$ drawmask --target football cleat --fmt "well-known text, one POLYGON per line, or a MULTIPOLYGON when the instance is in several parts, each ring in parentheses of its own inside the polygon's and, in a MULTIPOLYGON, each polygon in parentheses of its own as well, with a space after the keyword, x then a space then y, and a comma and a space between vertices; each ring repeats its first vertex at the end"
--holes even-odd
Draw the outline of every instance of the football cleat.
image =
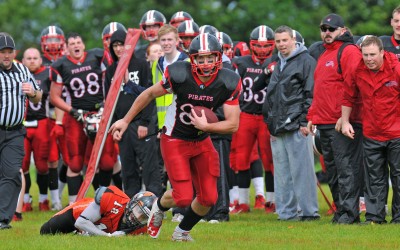
POLYGON ((239 204, 234 208, 235 209, 231 211, 230 214, 248 213, 250 212, 250 206, 247 204, 239 204))
POLYGON ((177 232, 176 229, 172 235, 172 241, 185 242, 192 242, 195 240, 190 236, 190 232, 177 232))
POLYGON ((275 213, 276 209, 275 204, 271 202, 266 202, 265 205, 265 213, 275 213))
POLYGON ((264 197, 265 196, 259 195, 257 195, 255 199, 254 209, 264 209, 266 201, 264 197))
POLYGON ((23 205, 22 212, 28 212, 33 211, 32 204, 32 197, 30 194, 29 199, 29 200, 26 204, 24 201, 23 205))
POLYGON ((22 214, 14 214, 12 220, 13 221, 17 222, 18 221, 22 221, 23 219, 22 214))
POLYGON ((229 210, 230 212, 233 211, 238 204, 238 200, 234 200, 234 202, 229 204, 229 210))
POLYGON ((47 199, 42 202, 39 202, 39 211, 49 211, 50 209, 49 205, 49 201, 47 199))
POLYGON ((155 200, 152 207, 149 218, 147 226, 147 231, 150 236, 150 237, 155 239, 158 238, 159 235, 161 230, 162 223, 164 216, 164 212, 160 210, 157 204, 157 200, 155 200))

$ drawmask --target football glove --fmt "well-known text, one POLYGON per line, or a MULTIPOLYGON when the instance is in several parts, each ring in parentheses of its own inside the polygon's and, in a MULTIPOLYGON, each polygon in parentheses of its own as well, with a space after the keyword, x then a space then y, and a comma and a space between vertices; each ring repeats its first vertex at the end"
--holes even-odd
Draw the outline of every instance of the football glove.
POLYGON ((111 237, 116 237, 125 236, 126 235, 125 232, 121 231, 116 231, 112 233, 110 235, 110 233, 106 236, 111 237))
POLYGON ((50 136, 58 138, 57 137, 64 135, 64 129, 62 125, 56 124, 52 129, 50 133, 50 136))
POLYGON ((84 114, 87 112, 81 109, 78 109, 72 108, 70 112, 68 113, 72 116, 79 122, 83 122, 84 118, 84 114))

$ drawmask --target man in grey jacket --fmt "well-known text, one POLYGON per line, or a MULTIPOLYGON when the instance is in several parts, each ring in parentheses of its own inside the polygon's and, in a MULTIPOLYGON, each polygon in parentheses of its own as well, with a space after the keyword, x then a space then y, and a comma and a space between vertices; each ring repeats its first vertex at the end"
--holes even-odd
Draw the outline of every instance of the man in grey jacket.
POLYGON ((313 76, 316 62, 309 54, 306 47, 302 44, 296 42, 295 32, 289 26, 281 26, 275 30, 275 43, 278 50, 278 62, 271 76, 267 91, 266 102, 264 106, 267 115, 266 119, 271 136, 271 145, 275 170, 274 174, 275 190, 276 211, 280 220, 315 220, 320 218, 318 213, 317 188, 315 176, 311 134, 307 127, 306 115, 311 104, 313 95, 313 76))

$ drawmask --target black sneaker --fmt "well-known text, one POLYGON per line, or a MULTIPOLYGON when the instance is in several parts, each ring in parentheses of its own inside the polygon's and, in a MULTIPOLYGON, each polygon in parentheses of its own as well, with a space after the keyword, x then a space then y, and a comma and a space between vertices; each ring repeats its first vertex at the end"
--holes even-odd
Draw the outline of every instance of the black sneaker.
POLYGON ((384 221, 380 221, 366 220, 365 222, 361 222, 360 225, 370 225, 381 224, 385 224, 388 222, 384 221))
POLYGON ((0 230, 7 229, 11 229, 12 228, 11 225, 7 224, 3 222, 0 222, 0 230))
POLYGON ((311 221, 320 220, 320 216, 301 216, 300 219, 300 221, 311 221))

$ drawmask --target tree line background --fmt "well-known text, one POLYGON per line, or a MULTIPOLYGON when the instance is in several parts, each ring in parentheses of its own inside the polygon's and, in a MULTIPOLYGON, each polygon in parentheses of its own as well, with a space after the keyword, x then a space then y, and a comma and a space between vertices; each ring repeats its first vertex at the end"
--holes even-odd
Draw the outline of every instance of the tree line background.
POLYGON ((71 31, 80 33, 85 40, 86 48, 102 47, 101 34, 105 25, 112 21, 120 22, 128 28, 139 28, 139 23, 142 16, 146 11, 154 9, 163 13, 168 21, 175 12, 182 10, 190 13, 198 25, 210 24, 231 36, 232 40, 240 40, 248 42, 248 38, 252 29, 262 24, 267 25, 274 30, 281 25, 287 25, 297 30, 303 35, 307 46, 320 39, 319 24, 322 18, 326 15, 333 12, 342 16, 346 24, 355 35, 371 34, 376 35, 389 35, 393 33, 390 23, 392 11, 400 2, 393 0, 369 0, 365 1, 351 0, 314 0, 310 1, 302 0, 240 0, 236 1, 228 0, 204 0, 200 1, 190 0, 88 0, 0 0, 0 32, 8 32, 14 37, 18 51, 22 51, 31 46, 39 48, 41 30, 50 25, 56 25, 62 28, 66 35, 71 31))

